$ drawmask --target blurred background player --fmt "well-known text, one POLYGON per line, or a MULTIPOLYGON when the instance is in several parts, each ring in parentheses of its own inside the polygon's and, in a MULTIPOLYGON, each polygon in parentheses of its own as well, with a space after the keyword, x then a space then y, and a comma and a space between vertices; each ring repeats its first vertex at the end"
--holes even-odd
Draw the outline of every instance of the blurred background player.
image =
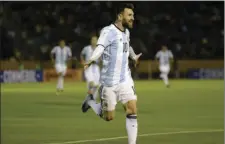
POLYGON ((87 97, 82 105, 82 111, 85 112, 91 107, 97 115, 100 115, 104 120, 109 121, 113 120, 115 116, 115 111, 116 105, 118 101, 122 103, 125 109, 126 115, 126 126, 128 138, 128 144, 136 144, 137 132, 138 127, 137 118, 137 109, 136 102, 137 98, 131 83, 126 79, 131 78, 129 70, 128 62, 130 43, 130 34, 128 28, 133 28, 134 15, 133 8, 134 8, 132 4, 123 4, 118 6, 116 15, 117 17, 115 23, 108 26, 102 29, 100 36, 98 40, 98 45, 91 57, 89 61, 85 64, 84 69, 88 68, 92 63, 94 61, 98 59, 102 54, 103 67, 101 73, 101 85, 100 90, 101 104, 96 102, 91 95, 87 97))
POLYGON ((63 92, 64 86, 64 77, 66 73, 67 68, 67 64, 68 60, 72 57, 72 53, 69 47, 65 45, 65 41, 64 40, 60 40, 59 42, 59 46, 55 46, 52 50, 51 53, 51 57, 52 61, 55 65, 54 64, 56 72, 58 75, 58 81, 56 87, 56 95, 59 95, 60 92, 63 92), (55 54, 55 58, 54 60, 54 56, 55 54))
POLYGON ((161 50, 157 52, 156 56, 155 57, 156 60, 159 60, 159 69, 161 73, 160 74, 160 78, 162 78, 166 86, 169 88, 170 85, 169 84, 168 75, 170 71, 170 61, 173 60, 173 55, 171 51, 167 49, 167 46, 165 45, 163 45, 161 50))
MULTIPOLYGON (((85 69, 84 73, 86 81, 87 81, 88 93, 89 94, 93 94, 95 100, 97 97, 98 90, 97 92, 97 90, 99 85, 100 73, 100 69, 98 64, 99 60, 95 60, 92 65, 86 69, 85 69)), ((86 63, 89 61, 92 54, 94 50, 97 46, 97 42, 98 38, 97 36, 92 36, 91 39, 91 45, 89 45, 83 48, 83 49, 80 56, 82 65, 83 64, 86 63)))

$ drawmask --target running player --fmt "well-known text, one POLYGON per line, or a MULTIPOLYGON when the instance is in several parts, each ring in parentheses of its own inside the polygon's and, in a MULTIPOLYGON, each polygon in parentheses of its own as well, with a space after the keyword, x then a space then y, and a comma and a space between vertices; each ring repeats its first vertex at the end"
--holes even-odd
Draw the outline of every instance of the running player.
POLYGON ((85 100, 82 106, 82 111, 85 112, 91 107, 95 113, 105 120, 110 121, 114 119, 115 108, 118 101, 124 105, 126 113, 126 126, 128 137, 128 144, 136 144, 137 132, 138 125, 137 122, 137 109, 136 102, 137 98, 131 84, 127 81, 129 72, 128 61, 129 52, 130 34, 128 28, 133 28, 134 15, 133 8, 134 8, 132 4, 123 4, 117 7, 117 17, 115 23, 108 26, 102 29, 100 36, 98 40, 98 46, 94 51, 88 63, 86 63, 84 67, 85 69, 101 56, 102 56, 103 67, 102 68, 100 78, 101 87, 100 88, 100 93, 101 103, 97 103, 93 100, 93 96, 89 95, 85 100))
POLYGON ((157 52, 157 53, 155 57, 156 60, 159 60, 159 69, 161 73, 160 76, 160 78, 162 78, 167 88, 168 86, 168 89, 170 85, 169 84, 168 75, 170 71, 170 60, 173 60, 173 55, 171 51, 167 49, 167 46, 165 45, 163 45, 161 50, 157 52))
POLYGON ((67 67, 67 61, 72 57, 72 53, 69 47, 65 45, 65 41, 64 40, 60 40, 59 45, 60 46, 56 46, 52 49, 51 53, 51 57, 52 61, 55 65, 55 69, 58 75, 58 81, 56 87, 56 95, 59 95, 60 92, 63 92, 64 88, 64 77, 66 73, 67 67), (54 56, 55 54, 55 58, 54 60, 54 56))
MULTIPOLYGON (((86 78, 88 89, 88 94, 93 94, 94 98, 95 99, 96 99, 98 91, 97 90, 99 85, 100 73, 100 69, 98 64, 98 60, 96 60, 93 64, 84 71, 85 78, 86 78)), ((97 46, 97 42, 98 38, 97 36, 92 36, 91 39, 91 45, 89 45, 83 48, 83 49, 80 56, 81 60, 82 65, 83 64, 88 62, 94 50, 97 46)))

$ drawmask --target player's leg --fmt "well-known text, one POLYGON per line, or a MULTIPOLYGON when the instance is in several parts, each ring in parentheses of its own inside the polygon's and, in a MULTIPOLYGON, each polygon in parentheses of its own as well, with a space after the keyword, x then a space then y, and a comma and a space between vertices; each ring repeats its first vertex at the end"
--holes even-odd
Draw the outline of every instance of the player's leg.
POLYGON ((56 95, 59 95, 61 89, 61 85, 62 81, 61 83, 62 79, 62 73, 63 73, 61 65, 57 64, 55 67, 56 72, 58 76, 58 78, 56 88, 56 95))
POLYGON ((94 75, 92 68, 93 70, 93 66, 91 65, 88 69, 84 70, 86 71, 84 72, 87 83, 88 87, 87 85, 88 89, 88 95, 93 95, 94 97, 95 100, 97 96, 96 92, 97 94, 98 89, 98 85, 99 84, 95 83, 95 73, 94 75))
POLYGON ((164 74, 164 80, 165 78, 164 82, 165 80, 165 84, 168 88, 169 86, 169 82, 168 75, 170 70, 170 66, 169 65, 165 65, 164 68, 164 72, 163 70, 164 74))
POLYGON ((101 114, 100 113, 101 108, 101 104, 96 102, 96 101, 93 95, 93 89, 94 85, 93 78, 94 77, 92 72, 90 68, 91 66, 84 71, 85 78, 87 82, 88 93, 82 105, 82 112, 86 113, 84 112, 87 112, 92 106, 92 108, 97 115, 101 114))
POLYGON ((93 97, 96 101, 98 94, 98 86, 99 88, 98 82, 97 84, 95 80, 91 80, 93 81, 88 81, 88 96, 89 94, 93 95, 93 97))
POLYGON ((116 96, 113 90, 113 87, 105 87, 101 86, 99 89, 100 97, 101 101, 100 103, 96 103, 96 101, 94 100, 92 95, 89 95, 85 101, 82 106, 82 111, 85 112, 91 107, 97 115, 104 119, 104 120, 109 121, 113 120, 114 116, 114 112, 116 104, 116 96))
POLYGON ((138 129, 137 115, 137 111, 136 100, 131 100, 126 103, 126 126, 128 137, 128 144, 136 144, 138 129))
POLYGON ((168 83, 168 78, 167 74, 168 76, 167 71, 167 66, 163 65, 162 64, 159 68, 161 73, 160 76, 162 79, 165 85, 169 84, 168 83))
POLYGON ((99 90, 100 97, 101 103, 101 110, 100 117, 106 121, 110 121, 114 119, 115 115, 115 109, 117 102, 117 97, 115 91, 117 86, 109 87, 105 87, 101 86, 99 90))
POLYGON ((64 64, 62 67, 62 73, 60 79, 60 91, 63 92, 64 88, 64 78, 66 74, 67 68, 64 64))
MULTIPOLYGON (((92 76, 90 77, 86 77, 90 80, 94 79, 93 80, 93 86, 90 88, 88 84, 89 89, 93 90, 91 91, 92 94, 87 96, 87 99, 90 99, 88 103, 88 106, 86 106, 87 110, 84 109, 86 108, 81 108, 85 110, 83 112, 87 111, 90 106, 94 111, 95 113, 104 119, 105 118, 103 118, 106 114, 109 119, 111 118, 109 117, 114 117, 111 115, 114 115, 113 112, 109 111, 110 112, 106 111, 105 113, 104 107, 105 103, 104 105, 104 101, 103 99, 105 98, 101 99, 101 95, 103 94, 102 89, 103 91, 103 87, 102 85, 99 89, 100 74, 100 70, 98 65, 96 65, 94 70, 90 72, 92 73, 88 76, 92 76), (97 103, 96 101, 99 95, 100 97, 101 103, 97 103)), ((84 103, 83 106, 85 106, 84 103)))
POLYGON ((99 88, 100 80, 100 69, 98 65, 95 66, 94 77, 94 86, 93 90, 94 88, 93 93, 94 98, 96 101, 99 95, 98 88, 99 88))
POLYGON ((133 86, 125 86, 127 87, 123 88, 122 93, 120 95, 121 102, 123 103, 125 111, 126 111, 126 126, 128 138, 128 144, 136 144, 138 130, 137 113, 137 104, 136 106, 137 99, 135 91, 133 86))
POLYGON ((169 79, 168 75, 169 75, 170 70, 170 66, 168 65, 166 65, 165 68, 165 83, 168 88, 170 86, 169 79))

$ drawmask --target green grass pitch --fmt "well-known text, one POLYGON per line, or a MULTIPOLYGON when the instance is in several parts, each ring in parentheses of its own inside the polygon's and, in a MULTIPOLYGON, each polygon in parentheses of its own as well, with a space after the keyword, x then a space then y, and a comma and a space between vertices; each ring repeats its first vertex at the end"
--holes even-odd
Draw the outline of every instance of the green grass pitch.
MULTIPOLYGON (((127 144, 125 124, 125 115, 121 104, 117 104, 116 119, 110 122, 105 122, 94 114, 92 110, 84 114, 81 111, 81 105, 86 93, 86 83, 65 82, 65 91, 59 96, 55 96, 55 83, 1 84, 1 143, 4 144, 74 144, 80 143, 89 144, 127 144)), ((224 82, 221 80, 172 80, 170 89, 165 88, 162 81, 149 81, 136 81, 135 85, 138 96, 138 111, 139 131, 138 144, 223 144, 224 112, 224 82)))

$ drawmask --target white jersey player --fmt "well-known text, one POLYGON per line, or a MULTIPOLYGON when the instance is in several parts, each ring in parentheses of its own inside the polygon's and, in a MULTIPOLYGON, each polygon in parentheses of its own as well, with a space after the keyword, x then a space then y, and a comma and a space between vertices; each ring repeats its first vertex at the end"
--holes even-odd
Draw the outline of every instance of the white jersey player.
POLYGON ((66 73, 67 67, 67 61, 68 61, 71 56, 72 58, 72 53, 69 47, 65 45, 65 41, 64 40, 60 40, 59 45, 60 46, 56 46, 52 49, 51 53, 51 57, 52 61, 56 64, 54 65, 55 67, 56 72, 58 75, 58 80, 56 88, 56 95, 57 95, 61 92, 63 91, 64 87, 64 77, 66 73), (55 60, 54 58, 55 55, 55 60))
MULTIPOLYGON (((86 64, 84 68, 89 67, 93 61, 97 60, 101 55, 103 64, 100 77, 100 82, 101 86, 99 90, 101 99, 101 103, 96 103, 96 101, 90 96, 87 97, 82 106, 82 111, 85 112, 91 107, 95 113, 105 120, 110 121, 114 119, 115 109, 117 102, 121 102, 125 108, 126 114, 126 126, 128 138, 128 144, 136 144, 137 132, 137 126, 138 128, 137 119, 137 109, 136 102, 137 98, 131 84, 127 79, 130 78, 129 73, 130 75, 128 63, 130 36, 129 32, 127 28, 132 28, 134 19, 133 6, 132 4, 123 4, 117 6, 117 18, 114 24, 112 24, 104 28, 103 29, 98 40, 98 45, 90 59, 90 61, 86 64)), ((136 60, 140 57, 138 57, 134 60, 136 60)))
MULTIPOLYGON (((93 64, 84 71, 85 78, 87 82, 88 86, 88 94, 93 94, 93 95, 96 100, 97 96, 97 90, 99 85, 100 73, 100 69, 98 64, 99 62, 99 60, 96 60, 93 64)), ((88 62, 89 61, 92 54, 97 45, 98 36, 92 36, 91 41, 91 45, 89 45, 83 48, 83 49, 80 56, 81 60, 81 61, 83 64, 88 62)))
POLYGON ((168 47, 164 45, 163 47, 162 45, 162 50, 158 51, 155 57, 156 60, 159 60, 159 69, 161 73, 160 76, 160 78, 162 78, 166 86, 169 87, 169 84, 168 75, 170 71, 170 60, 173 59, 173 55, 171 51, 166 48, 168 47))

